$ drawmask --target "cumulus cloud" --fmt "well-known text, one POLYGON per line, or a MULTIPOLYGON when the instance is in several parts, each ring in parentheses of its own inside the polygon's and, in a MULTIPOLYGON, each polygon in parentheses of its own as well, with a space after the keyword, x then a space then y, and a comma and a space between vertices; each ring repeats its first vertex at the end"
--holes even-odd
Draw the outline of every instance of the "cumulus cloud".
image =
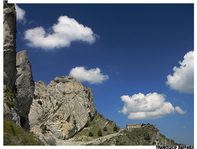
POLYGON ((87 68, 80 66, 82 67, 76 67, 71 69, 70 74, 72 76, 78 80, 82 82, 86 81, 87 82, 91 83, 92 84, 97 84, 101 83, 106 80, 109 79, 108 75, 101 74, 103 73, 101 72, 100 68, 85 69, 87 68))
POLYGON ((15 5, 16 11, 16 15, 17 21, 21 22, 25 20, 25 14, 26 14, 25 10, 21 8, 17 5, 15 5))
POLYGON ((184 112, 179 106, 176 106, 175 109, 177 113, 181 114, 185 114, 185 110, 184 112))
POLYGON ((194 52, 192 50, 184 55, 184 57, 183 61, 179 62, 180 66, 178 67, 175 66, 173 69, 173 74, 169 74, 167 77, 167 81, 166 84, 171 88, 180 92, 187 93, 193 93, 194 89, 194 55, 193 57, 194 52))
POLYGON ((128 115, 128 118, 131 119, 150 119, 159 118, 165 115, 174 113, 176 112, 180 114, 184 114, 185 112, 179 107, 178 106, 174 108, 174 106, 169 102, 167 102, 164 95, 154 92, 155 93, 150 93, 146 95, 145 95, 142 93, 135 94, 131 96, 125 95, 121 96, 121 100, 123 101, 124 105, 121 111, 123 114, 128 115))
POLYGON ((42 27, 36 27, 25 31, 25 39, 29 41, 28 45, 32 47, 45 49, 45 50, 61 48, 70 46, 71 42, 76 41, 82 41, 91 44, 95 42, 96 37, 91 28, 85 26, 79 23, 74 19, 67 16, 61 16, 58 18, 58 22, 52 26, 52 32, 46 32, 46 30, 42 27))

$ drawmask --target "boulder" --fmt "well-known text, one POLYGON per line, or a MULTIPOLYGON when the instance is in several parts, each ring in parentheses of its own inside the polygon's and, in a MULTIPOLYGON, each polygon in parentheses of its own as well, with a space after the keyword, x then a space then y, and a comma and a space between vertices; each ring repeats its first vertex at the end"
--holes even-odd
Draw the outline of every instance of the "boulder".
POLYGON ((57 77, 46 86, 42 81, 35 83, 35 89, 33 102, 30 109, 29 118, 31 131, 39 137, 46 144, 50 144, 45 140, 52 140, 53 143, 57 141, 58 139, 63 140, 67 139, 71 137, 78 132, 94 117, 95 113, 95 108, 93 102, 93 97, 92 93, 90 89, 85 87, 79 82, 73 78, 69 76, 65 77, 57 77))
POLYGON ((27 51, 26 50, 22 50, 24 51, 17 52, 16 57, 16 67, 17 71, 16 80, 15 86, 16 84, 16 97, 15 101, 17 113, 20 115, 21 122, 21 126, 24 128, 28 129, 29 127, 28 116, 32 102, 34 94, 34 81, 33 81, 31 65, 28 59, 27 51))

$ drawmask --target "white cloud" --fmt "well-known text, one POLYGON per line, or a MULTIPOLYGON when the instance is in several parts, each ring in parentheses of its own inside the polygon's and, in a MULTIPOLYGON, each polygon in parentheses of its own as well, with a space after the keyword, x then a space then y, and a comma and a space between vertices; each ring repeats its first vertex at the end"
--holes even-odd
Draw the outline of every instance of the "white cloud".
POLYGON ((46 50, 54 49, 58 48, 69 47, 72 41, 81 41, 86 42, 90 44, 95 42, 95 35, 92 30, 92 29, 81 24, 80 24, 74 19, 67 16, 61 16, 58 18, 58 22, 52 26, 52 32, 48 32, 47 34, 46 30, 42 27, 38 27, 30 29, 29 28, 26 32, 25 30, 25 39, 29 41, 28 45, 32 47, 45 49, 46 50))
POLYGON ((131 96, 125 95, 121 96, 121 100, 123 101, 124 105, 121 111, 123 114, 128 115, 128 118, 131 119, 150 119, 159 118, 165 115, 174 113, 176 112, 180 114, 184 114, 183 110, 179 107, 177 106, 175 109, 174 107, 170 102, 164 101, 166 100, 164 95, 163 94, 159 94, 155 92, 154 93, 150 93, 146 95, 145 95, 141 93, 135 94, 131 96))
POLYGON ((102 74, 100 69, 99 68, 85 69, 87 68, 80 66, 82 67, 76 67, 71 69, 70 74, 72 76, 78 80, 82 82, 86 81, 87 82, 91 83, 92 84, 97 84, 101 83, 106 80, 109 79, 108 75, 106 75, 102 74))
POLYGON ((185 114, 185 110, 184 112, 179 106, 176 106, 175 109, 177 113, 181 114, 185 114))
POLYGON ((193 51, 190 51, 184 55, 184 57, 183 61, 179 62, 180 66, 181 67, 176 67, 176 65, 173 69, 173 74, 169 74, 167 77, 167 81, 166 82, 169 87, 180 92, 187 93, 193 93, 194 89, 194 60, 193 51))
POLYGON ((26 14, 25 10, 21 8, 17 5, 15 5, 16 11, 16 15, 17 21, 21 22, 25 20, 25 14, 26 14))

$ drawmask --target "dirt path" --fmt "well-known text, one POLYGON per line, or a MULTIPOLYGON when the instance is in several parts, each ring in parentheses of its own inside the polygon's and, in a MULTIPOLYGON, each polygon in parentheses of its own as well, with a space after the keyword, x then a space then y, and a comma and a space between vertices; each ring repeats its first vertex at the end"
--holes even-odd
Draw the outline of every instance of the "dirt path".
POLYGON ((63 141, 62 139, 62 141, 58 141, 58 145, 69 145, 73 146, 80 145, 93 145, 100 144, 100 143, 105 141, 113 137, 121 135, 119 132, 116 133, 108 135, 95 139, 91 141, 84 142, 76 141, 72 138, 68 140, 63 141))

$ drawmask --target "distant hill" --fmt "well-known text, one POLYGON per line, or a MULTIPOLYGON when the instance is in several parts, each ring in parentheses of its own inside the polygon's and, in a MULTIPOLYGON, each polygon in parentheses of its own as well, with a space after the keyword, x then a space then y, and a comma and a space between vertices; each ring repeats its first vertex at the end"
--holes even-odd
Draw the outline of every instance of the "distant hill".
POLYGON ((119 135, 116 137, 110 138, 110 139, 105 141, 100 144, 105 145, 165 145, 167 146, 172 145, 176 145, 176 143, 172 140, 167 138, 159 132, 159 131, 155 126, 151 125, 145 125, 144 127, 140 128, 133 128, 133 130, 129 131, 125 129, 124 129, 121 131, 120 132, 121 135, 119 135))

